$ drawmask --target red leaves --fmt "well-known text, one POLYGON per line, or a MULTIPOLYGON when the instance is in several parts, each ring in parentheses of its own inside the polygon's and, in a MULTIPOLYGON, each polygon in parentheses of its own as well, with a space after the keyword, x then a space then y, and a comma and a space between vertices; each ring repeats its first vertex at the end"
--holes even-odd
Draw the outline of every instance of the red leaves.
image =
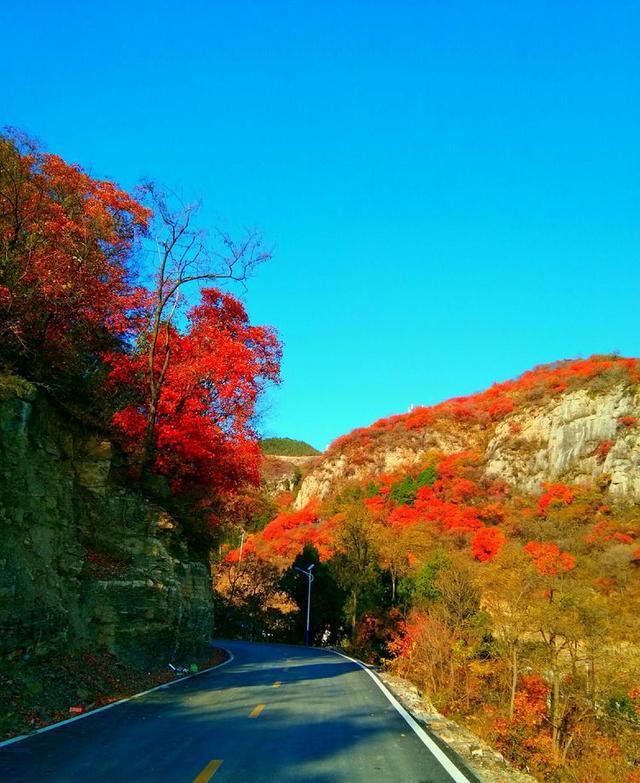
POLYGON ((312 502, 302 509, 295 511, 282 511, 267 525, 261 533, 253 539, 258 554, 267 558, 283 558, 290 562, 303 550, 305 545, 312 544, 317 550, 322 559, 328 559, 333 553, 333 535, 337 522, 335 517, 321 522, 318 515, 318 507, 316 503, 312 502))
POLYGON ((538 504, 538 510, 541 515, 545 515, 550 507, 552 508, 564 505, 569 505, 574 501, 575 497, 573 490, 565 484, 559 483, 552 484, 546 483, 542 485, 545 491, 539 499, 538 504))
MULTIPOLYGON (((188 327, 183 333, 169 328, 170 360, 158 405, 155 432, 155 459, 153 470, 171 479, 173 491, 212 495, 222 492, 233 492, 244 482, 257 483, 261 456, 251 424, 256 402, 266 383, 278 381, 279 373, 280 347, 274 332, 270 328, 251 325, 243 305, 236 299, 215 289, 204 289, 201 302, 188 313, 188 327)), ((140 447, 148 419, 149 391, 146 381, 148 351, 143 347, 137 353, 109 355, 111 383, 135 392, 137 401, 114 415, 114 423, 122 432, 126 449, 135 454, 140 447)), ((164 350, 156 353, 156 372, 164 361, 166 354, 164 350)), ((145 334, 138 344, 148 346, 149 342, 145 334)))
POLYGON ((532 541, 525 545, 524 550, 530 557, 537 570, 542 574, 548 576, 554 576, 571 571, 576 566, 576 561, 574 557, 567 552, 562 552, 556 544, 532 541))
POLYGON ((481 562, 486 562, 492 560, 499 552, 506 541, 506 536, 500 528, 496 527, 488 527, 478 530, 471 540, 471 549, 475 558, 481 562))
MULTIPOLYGON (((359 428, 335 441, 330 448, 331 452, 347 449, 355 451, 360 449, 373 438, 388 433, 401 435, 408 431, 428 428, 448 423, 464 422, 472 426, 487 427, 503 419, 526 404, 561 393, 570 387, 589 384, 593 379, 609 375, 615 380, 622 371, 632 383, 640 382, 640 365, 637 359, 595 355, 587 359, 567 360, 537 367, 514 380, 495 384, 485 391, 466 397, 453 398, 431 407, 418 407, 407 413, 381 419, 367 428, 359 428)), ((622 417, 630 423, 621 422, 622 426, 635 426, 634 417, 622 417)), ((510 433, 515 434, 521 432, 521 424, 514 423, 510 433)))
POLYGON ((9 261, 0 274, 0 332, 16 337, 9 347, 17 353, 27 352, 46 355, 49 370, 59 372, 76 366, 86 353, 104 344, 105 335, 122 335, 130 327, 130 316, 135 309, 135 289, 129 284, 126 263, 137 237, 145 230, 150 212, 112 183, 93 179, 78 167, 67 164, 60 157, 35 151, 21 152, 19 140, 0 137, 0 189, 6 195, 0 204, 0 249, 9 261), (2 309, 7 310, 8 323, 2 315, 2 309))
POLYGON ((389 515, 388 520, 390 524, 400 527, 409 527, 414 525, 421 521, 422 517, 418 509, 406 505, 402 505, 392 510, 389 515))
POLYGON ((252 425, 256 401, 267 383, 279 380, 280 345, 272 329, 251 325, 241 301, 216 289, 202 290, 200 303, 188 312, 185 327, 178 329, 160 319, 161 340, 151 370, 149 364, 154 299, 150 291, 132 284, 133 252, 148 226, 152 213, 112 182, 93 179, 78 166, 68 164, 58 156, 42 153, 19 136, 0 138, 0 252, 5 262, 0 267, 0 344, 4 361, 35 380, 44 380, 54 388, 63 383, 78 389, 78 396, 100 383, 91 400, 102 413, 114 391, 121 402, 112 420, 128 451, 138 457, 155 417, 153 470, 168 477, 174 490, 191 493, 201 505, 222 492, 233 492, 245 481, 257 483, 260 455, 252 425), (150 409, 152 379, 159 379, 165 359, 168 368, 154 414, 150 409), (106 363, 110 370, 110 394, 104 393, 101 373, 106 363))

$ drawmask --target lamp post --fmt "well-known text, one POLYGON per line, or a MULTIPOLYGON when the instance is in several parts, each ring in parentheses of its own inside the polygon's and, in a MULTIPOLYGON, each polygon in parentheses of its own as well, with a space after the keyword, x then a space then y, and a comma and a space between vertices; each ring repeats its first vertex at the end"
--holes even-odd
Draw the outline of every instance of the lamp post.
POLYGON ((294 566, 295 569, 306 576, 308 580, 307 614, 306 618, 305 646, 309 646, 310 640, 310 613, 311 591, 311 585, 314 578, 311 572, 315 564, 310 564, 305 571, 297 566, 294 566))

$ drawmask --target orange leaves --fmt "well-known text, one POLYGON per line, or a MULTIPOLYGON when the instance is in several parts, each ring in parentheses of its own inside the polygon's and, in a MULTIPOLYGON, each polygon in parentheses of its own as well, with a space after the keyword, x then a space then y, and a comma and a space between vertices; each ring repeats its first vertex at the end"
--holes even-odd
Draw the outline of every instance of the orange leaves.
POLYGON ((636 426, 638 421, 637 417, 633 416, 623 416, 618 418, 618 423, 619 425, 626 428, 632 428, 636 426))
POLYGON ((506 541, 506 536, 500 528, 496 527, 486 527, 481 529, 476 532, 471 541, 471 549, 475 559, 481 562, 486 562, 492 560, 499 552, 506 541))
POLYGON ((478 494, 479 489, 476 483, 470 479, 458 478, 452 481, 448 489, 448 494, 453 503, 464 503, 474 496, 478 494))
POLYGON ((570 553, 561 551, 557 545, 553 543, 546 543, 531 541, 525 545, 524 550, 530 557, 538 572, 547 576, 556 576, 570 571, 576 566, 576 560, 570 553))
POLYGON ((407 430, 419 429, 423 429, 432 425, 436 418, 436 412, 434 408, 422 407, 418 407, 411 411, 405 418, 405 425, 407 430))
POLYGON ((391 525, 402 527, 407 527, 412 526, 420 522, 422 518, 420 512, 415 508, 407 505, 403 505, 393 509, 389 514, 388 520, 391 525))
POLYGON ((531 728, 542 724, 546 716, 549 687, 539 675, 523 675, 520 687, 515 698, 514 718, 515 722, 531 728))
POLYGON ((559 763, 553 753, 552 742, 547 720, 549 687, 538 674, 522 676, 520 686, 515 696, 513 720, 509 721, 502 718, 496 718, 493 722, 494 740, 499 750, 520 765, 534 770, 542 777, 547 778, 559 763))
POLYGON ((333 553, 333 537, 338 521, 338 517, 333 517, 324 521, 319 520, 318 505, 313 501, 302 509, 295 511, 282 511, 273 519, 255 539, 258 552, 268 559, 274 556, 284 558, 291 563, 307 544, 311 544, 317 549, 321 559, 328 559, 333 553))
POLYGON ((292 492, 288 491, 280 491, 274 500, 277 507, 279 511, 284 511, 292 506, 294 500, 294 496, 292 492))
POLYGON ((633 535, 621 532, 616 527, 613 521, 603 520, 594 525, 590 532, 585 538, 586 543, 592 544, 599 543, 606 543, 615 541, 620 543, 631 544, 635 540, 633 535))
POLYGON ((541 515, 545 515, 550 508, 566 505, 570 505, 574 501, 575 497, 573 490, 565 484, 559 483, 545 483, 543 486, 544 492, 538 500, 538 510, 541 515))
POLYGON ((365 498, 364 503, 371 514, 375 517, 383 516, 386 512, 387 503, 385 497, 378 495, 372 496, 374 497, 365 498))

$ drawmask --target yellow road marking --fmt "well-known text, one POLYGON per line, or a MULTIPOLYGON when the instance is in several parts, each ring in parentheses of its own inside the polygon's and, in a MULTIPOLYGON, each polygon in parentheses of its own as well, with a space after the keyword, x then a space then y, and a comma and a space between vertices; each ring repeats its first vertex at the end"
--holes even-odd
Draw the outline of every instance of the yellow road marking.
POLYGON ((281 682, 279 681, 275 681, 272 687, 277 688, 281 687, 281 682))
POLYGON ((265 704, 258 704, 252 711, 249 716, 251 718, 256 718, 260 715, 263 710, 265 706, 265 704))
POLYGON ((192 783, 208 783, 208 782, 218 769, 222 763, 222 760, 211 760, 207 765, 197 776, 192 783))

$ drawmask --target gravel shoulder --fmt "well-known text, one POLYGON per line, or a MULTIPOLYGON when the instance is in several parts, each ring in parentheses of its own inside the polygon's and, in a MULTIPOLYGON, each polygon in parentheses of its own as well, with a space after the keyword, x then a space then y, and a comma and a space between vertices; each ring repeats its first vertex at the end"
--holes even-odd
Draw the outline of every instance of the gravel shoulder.
POLYGON ((516 769, 497 751, 470 731, 437 712, 423 697, 415 685, 405 679, 381 669, 376 669, 376 674, 413 717, 438 740, 442 742, 457 755, 479 783, 538 783, 537 779, 516 769))

